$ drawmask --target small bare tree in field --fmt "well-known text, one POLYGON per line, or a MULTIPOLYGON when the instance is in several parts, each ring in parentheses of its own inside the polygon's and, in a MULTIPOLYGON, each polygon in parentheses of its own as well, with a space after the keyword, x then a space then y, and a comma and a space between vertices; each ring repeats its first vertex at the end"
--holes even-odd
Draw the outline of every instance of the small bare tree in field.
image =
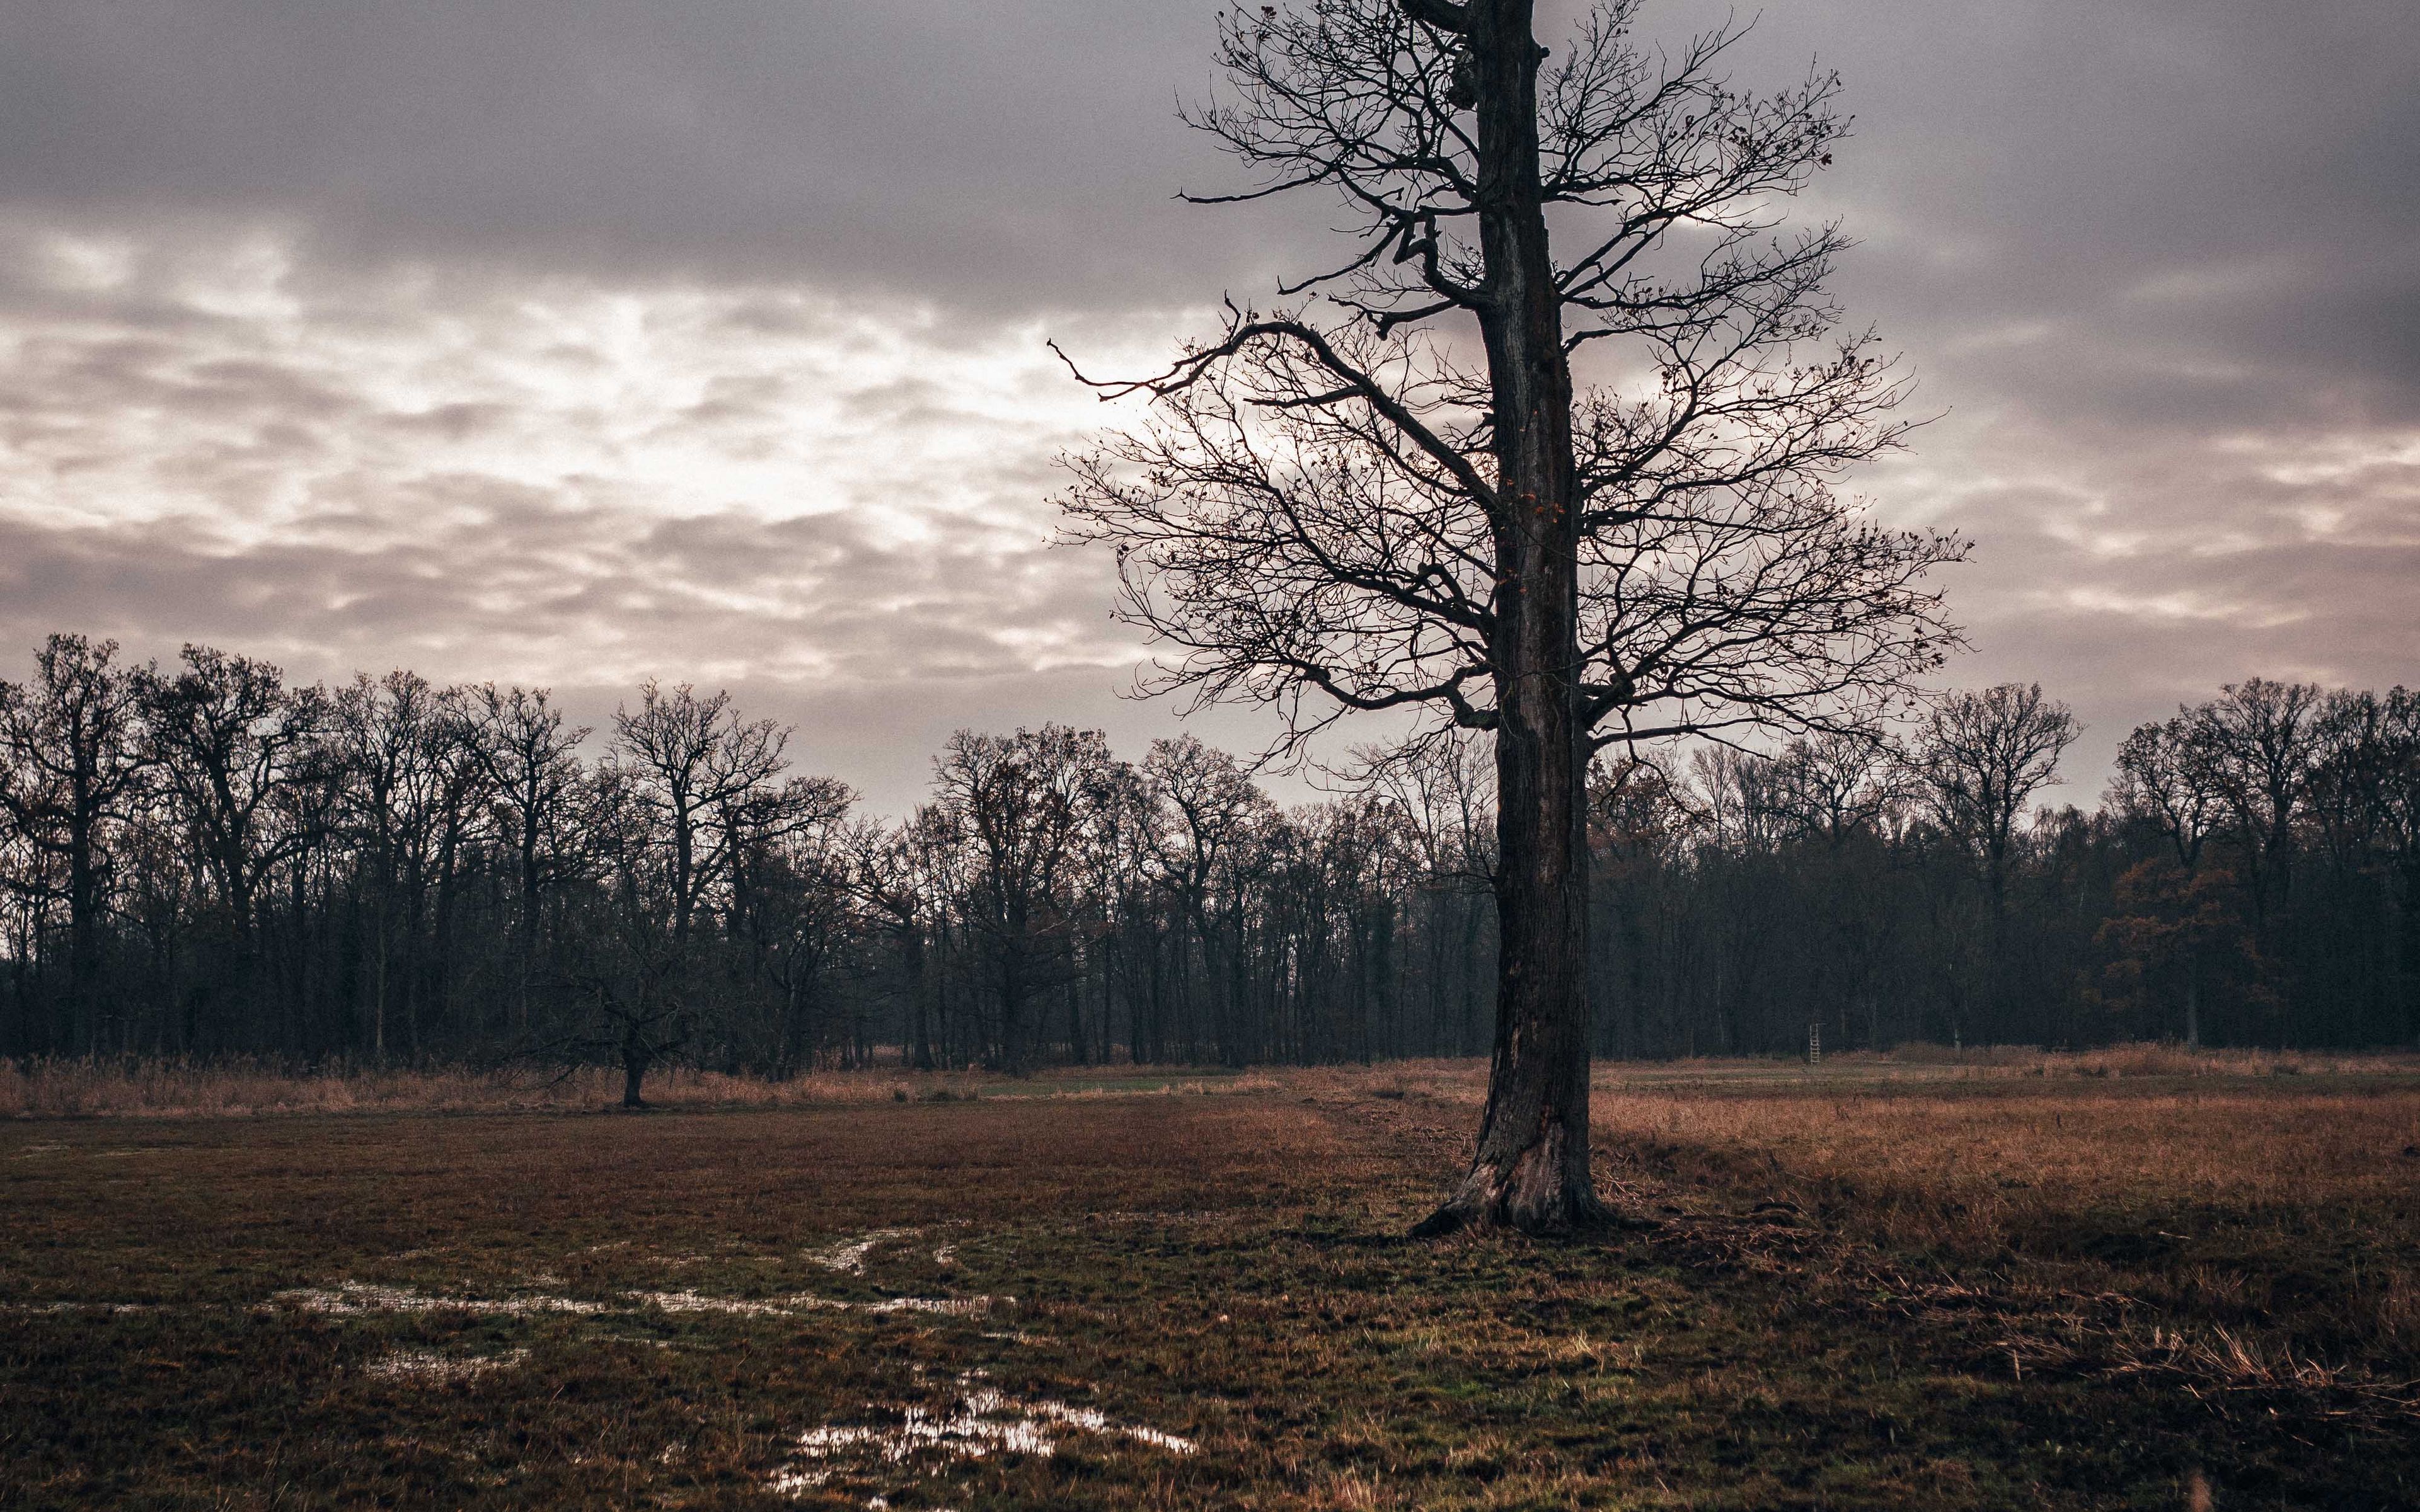
POLYGON ((1717 71, 1741 29, 1728 25, 1661 59, 1630 40, 1636 0, 1602 0, 1553 57, 1533 36, 1531 0, 1319 0, 1224 18, 1218 54, 1230 88, 1187 116, 1259 176, 1234 201, 1317 188, 1343 202, 1354 249, 1282 289, 1278 310, 1230 307, 1225 327, 1152 379, 1098 386, 1149 402, 1148 420, 1072 462, 1071 534, 1117 548, 1125 614, 1168 648, 1157 687, 1275 705, 1295 743, 1348 710, 1417 710, 1493 737, 1497 787, 1497 1017, 1489 1096, 1470 1172, 1421 1230, 1505 1224, 1532 1231, 1592 1219, 1599 1208, 1589 1176, 1586 775, 1603 747, 1691 734, 1857 725, 1935 665, 1953 638, 1923 575, 1963 549, 1951 538, 1871 528, 1834 489, 1842 470, 1900 444, 1906 381, 1864 333, 1842 334, 1823 285, 1845 241, 1834 226, 1787 230, 1781 208, 1827 161, 1843 130, 1829 74, 1764 96, 1732 90, 1717 71))
MULTIPOLYGON (((776 848, 839 823, 853 796, 845 786, 829 779, 783 778, 790 731, 770 721, 745 721, 732 708, 728 691, 702 697, 687 685, 668 690, 652 681, 642 687, 640 706, 616 709, 614 745, 588 780, 581 826, 597 887, 580 932, 573 983, 600 1031, 570 1041, 568 1048, 612 1053, 625 1067, 625 1107, 641 1108, 643 1081, 649 1069, 682 1051, 697 1033, 700 1005, 715 996, 701 979, 703 931, 721 920, 743 932, 754 908, 750 889, 769 880, 763 867, 776 848)), ((795 1024, 784 1024, 785 1048, 795 1024)))

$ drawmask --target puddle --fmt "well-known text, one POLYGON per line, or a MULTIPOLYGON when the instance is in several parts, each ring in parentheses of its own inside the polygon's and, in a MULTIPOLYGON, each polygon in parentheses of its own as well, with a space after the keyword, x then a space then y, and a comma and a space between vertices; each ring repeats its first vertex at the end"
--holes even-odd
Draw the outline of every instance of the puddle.
POLYGON ((408 1288, 346 1282, 334 1288, 296 1288, 273 1294, 270 1304, 285 1304, 305 1311, 339 1316, 443 1311, 462 1311, 475 1314, 515 1316, 546 1313, 592 1314, 606 1310, 601 1303, 548 1295, 493 1299, 431 1295, 408 1288))
POLYGON ((796 1316, 799 1299, 791 1299, 784 1303, 713 1297, 691 1291, 675 1292, 632 1292, 625 1294, 632 1300, 644 1303, 670 1313, 697 1313, 706 1312, 745 1316, 796 1316))
POLYGON ((807 1252, 805 1257, 829 1269, 852 1274, 862 1274, 870 1253, 880 1243, 915 1237, 921 1231, 911 1228, 887 1228, 869 1232, 854 1240, 836 1242, 820 1250, 807 1252))
POLYGON ((427 1384, 442 1384, 473 1379, 489 1373, 517 1366, 528 1357, 528 1350, 516 1350, 495 1356, 449 1356, 427 1350, 396 1350, 364 1367, 364 1374, 376 1379, 427 1384))
POLYGON ((1048 1457, 1072 1433, 1109 1438, 1179 1456, 1191 1456, 1199 1447, 1193 1440, 1141 1425, 1116 1422, 1099 1411, 1046 1399, 1011 1397, 971 1373, 959 1377, 952 1410, 939 1414, 919 1405, 903 1408, 893 1425, 830 1424, 807 1430, 797 1440, 797 1458, 769 1479, 769 1490, 798 1497, 845 1479, 892 1478, 904 1471, 930 1478, 954 1465, 1003 1453, 1048 1457))
POLYGON ((795 1316, 820 1311, 852 1311, 878 1315, 911 1313, 965 1317, 986 1315, 997 1302, 1013 1304, 1016 1299, 983 1296, 961 1298, 902 1297, 870 1302, 851 1302, 801 1293, 779 1299, 754 1300, 709 1296, 693 1291, 665 1292, 625 1292, 626 1297, 674 1313, 704 1312, 743 1316, 795 1316))
MULTIPOLYGON (((332 1288, 296 1288, 273 1293, 266 1306, 283 1304, 330 1317, 454 1311, 483 1315, 521 1316, 551 1313, 590 1315, 610 1311, 612 1304, 541 1293, 500 1298, 433 1294, 401 1287, 380 1286, 348 1281, 332 1288)), ((673 1314, 704 1313, 748 1317, 795 1317, 821 1311, 975 1317, 985 1315, 997 1304, 1015 1305, 1014 1297, 902 1297, 864 1302, 844 1301, 802 1293, 768 1300, 717 1296, 694 1291, 631 1291, 622 1293, 624 1301, 673 1314)), ((54 1304, 42 1310, 72 1310, 108 1305, 116 1311, 137 1310, 145 1304, 54 1304)))
MULTIPOLYGON (((837 1304, 832 1305, 851 1306, 876 1314, 913 1312, 953 1316, 977 1316, 988 1313, 994 1300, 986 1295, 969 1298, 898 1298, 869 1304, 837 1304)), ((1001 1300, 1012 1305, 1016 1299, 1009 1297, 1001 1300)))

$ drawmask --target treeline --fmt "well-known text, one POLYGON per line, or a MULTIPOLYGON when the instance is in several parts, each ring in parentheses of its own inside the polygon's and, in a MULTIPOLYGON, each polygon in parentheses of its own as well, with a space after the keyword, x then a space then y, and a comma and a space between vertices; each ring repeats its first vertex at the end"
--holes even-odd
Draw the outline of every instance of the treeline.
MULTIPOLYGON (((1311 1062, 1486 1050, 1493 1025, 1492 780, 1482 748, 1447 737, 1366 757, 1351 796, 1281 811, 1234 759, 1187 737, 1122 761, 1096 732, 960 733, 935 760, 930 801, 896 824, 861 816, 842 782, 791 770, 786 731, 688 687, 644 687, 598 732, 570 725, 541 690, 436 687, 408 671, 306 688, 256 660, 191 646, 174 668, 123 666, 111 644, 54 636, 27 681, 0 687, 0 1056, 256 1056, 302 1066, 525 1060, 619 1064, 632 1092, 666 1058, 774 1076, 895 1055, 917 1066, 1084 1061, 1311 1062)), ((1912 1038, 2083 1044, 2130 1037, 2301 1045, 2408 1042, 2420 1034, 2420 714, 2413 700, 2253 681, 2128 739, 2117 785, 2097 812, 2033 808, 2076 727, 2038 687, 1953 694, 1898 741, 1828 735, 1760 756, 1712 746, 1679 763, 1601 763, 1591 783, 1599 1048, 1641 1057, 1886 1045, 1912 1038)))
POLYGON ((1875 1049, 1912 1040, 2076 1046, 2140 1040, 2255 1046, 2381 1046, 2420 1042, 2420 698, 2399 687, 2384 695, 2251 680, 2130 734, 2098 809, 2032 807, 2077 729, 2066 709, 2022 686, 1950 694, 1900 743, 1831 737, 1792 743, 1769 759, 1719 749, 1694 754, 1684 781, 1643 764, 1601 785, 1597 854, 1600 1046, 1610 1055, 1771 1053, 1822 1044, 1875 1049))

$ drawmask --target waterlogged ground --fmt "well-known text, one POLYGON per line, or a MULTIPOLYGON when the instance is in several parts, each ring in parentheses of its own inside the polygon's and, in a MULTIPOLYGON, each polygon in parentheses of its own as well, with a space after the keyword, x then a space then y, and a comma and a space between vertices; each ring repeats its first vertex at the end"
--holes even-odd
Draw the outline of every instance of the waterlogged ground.
POLYGON ((1094 1086, 775 1109, 14 1121, 0 1128, 0 1506, 1429 1507, 2383 1507, 2420 1504, 2420 1092, 2410 1073, 2043 1079, 1711 1071, 1606 1081, 1606 1180, 1631 1221, 1582 1239, 1412 1243, 1400 1238, 1456 1165, 1476 1109, 1470 1067, 1234 1078, 1166 1096, 1149 1077, 1094 1086))

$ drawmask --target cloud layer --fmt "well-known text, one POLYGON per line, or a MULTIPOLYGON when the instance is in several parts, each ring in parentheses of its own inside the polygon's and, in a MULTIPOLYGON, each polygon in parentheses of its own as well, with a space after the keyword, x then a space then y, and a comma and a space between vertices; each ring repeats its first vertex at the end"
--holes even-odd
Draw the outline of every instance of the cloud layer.
MULTIPOLYGON (((283 658, 306 677, 390 665, 601 691, 651 673, 744 686, 853 779, 894 801, 920 782, 929 733, 955 723, 1106 717, 1139 733, 1166 724, 1107 701, 1139 648, 1107 619, 1107 564, 1047 547, 1050 458, 1100 418, 1041 346, 1055 333, 1106 366, 1150 363, 1226 288, 1255 296, 1317 254, 1328 206, 1189 210, 1169 195, 1226 173, 1170 114, 1206 85, 1211 7, 1188 3, 843 6, 790 0, 245 4, 119 0, 10 8, 0 29, 0 645, 66 626, 118 636, 145 655, 204 639, 283 658)), ((1979 549, 1949 587, 1978 648, 1958 679, 2039 678, 2093 723, 2071 792, 2086 798, 2128 724, 2248 673, 2382 685, 2420 674, 2420 32, 2395 0, 2094 6, 2076 0, 1808 0, 1767 12, 1737 54, 1741 83, 1782 83, 1815 54, 1844 71, 1859 131, 1808 206, 1859 234, 1839 294, 1909 356, 1940 419, 1862 486, 1887 517, 1960 525, 1979 549)), ((1642 11, 1644 36, 1673 38, 1718 13, 1684 0, 1642 11)))

